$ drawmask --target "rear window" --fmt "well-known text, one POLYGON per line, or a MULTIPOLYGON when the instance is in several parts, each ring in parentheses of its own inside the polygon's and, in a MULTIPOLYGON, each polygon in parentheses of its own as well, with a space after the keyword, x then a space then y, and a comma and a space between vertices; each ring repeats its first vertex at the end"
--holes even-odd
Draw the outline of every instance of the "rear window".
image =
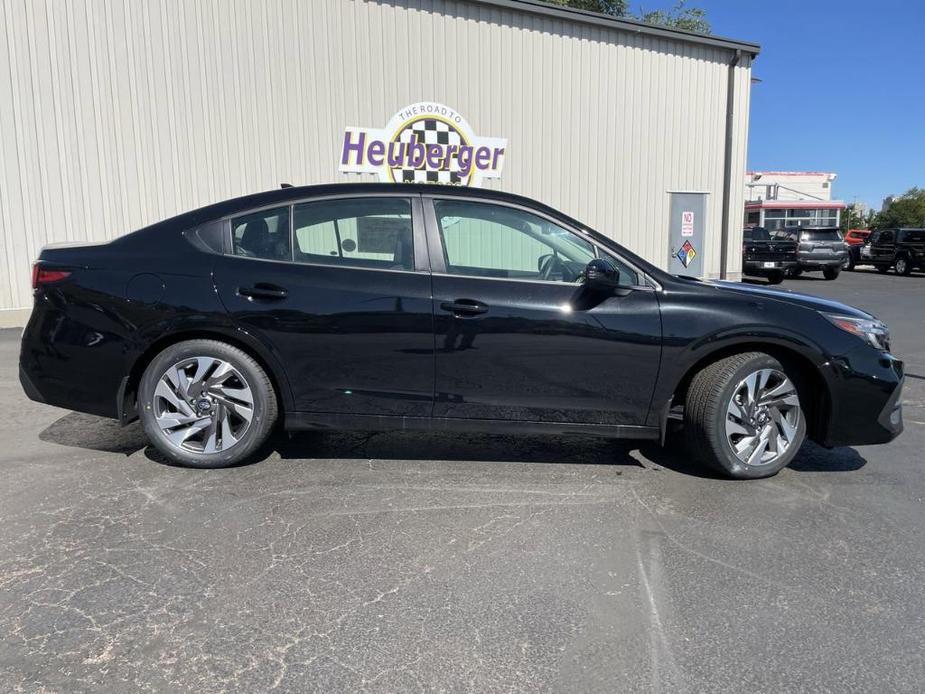
POLYGON ((771 236, 768 230, 764 228, 754 228, 750 230, 746 230, 745 235, 745 240, 760 241, 771 241, 771 236))
POLYGON ((806 230, 802 232, 801 237, 802 241, 837 241, 841 240, 841 235, 837 229, 826 230, 806 230))
POLYGON ((885 231, 875 232, 872 237, 872 242, 885 244, 886 243, 892 243, 894 240, 894 232, 891 230, 887 230, 885 231))
POLYGON ((902 233, 902 241, 908 243, 920 243, 925 242, 925 230, 907 230, 902 233))

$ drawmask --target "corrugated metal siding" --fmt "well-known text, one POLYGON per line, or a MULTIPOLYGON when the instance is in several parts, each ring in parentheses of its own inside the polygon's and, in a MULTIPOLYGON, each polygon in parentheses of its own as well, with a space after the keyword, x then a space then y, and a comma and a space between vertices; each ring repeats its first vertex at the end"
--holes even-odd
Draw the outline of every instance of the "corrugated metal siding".
MULTIPOLYGON (((668 190, 708 191, 706 272, 718 274, 728 51, 459 1, 273 0, 0 0, 0 225, 0 309, 30 305, 29 264, 43 244, 60 241, 106 239, 202 204, 291 182, 305 184, 358 179, 336 171, 343 129, 349 125, 381 127, 397 109, 416 101, 435 100, 459 109, 479 134, 509 138, 504 176, 490 185, 540 199, 583 220, 662 266, 667 260, 668 190)), ((734 181, 744 180, 749 77, 748 58, 738 70, 734 181)), ((730 270, 738 269, 742 192, 731 199, 730 270)))

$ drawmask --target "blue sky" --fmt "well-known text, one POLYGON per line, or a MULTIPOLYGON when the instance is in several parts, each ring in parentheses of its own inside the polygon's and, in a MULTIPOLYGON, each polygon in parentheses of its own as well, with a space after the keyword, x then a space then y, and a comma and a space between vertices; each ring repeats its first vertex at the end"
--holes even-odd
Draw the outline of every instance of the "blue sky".
MULTIPOLYGON (((799 0, 689 0, 690 5, 704 8, 716 34, 760 43, 762 49, 753 66, 753 76, 763 80, 752 87, 748 165, 750 169, 832 171, 838 174, 832 190, 836 197, 850 202, 857 198, 878 210, 885 194, 899 193, 915 185, 925 188, 925 3, 920 0, 799 0)), ((647 0, 645 8, 671 6, 671 0, 647 0)))

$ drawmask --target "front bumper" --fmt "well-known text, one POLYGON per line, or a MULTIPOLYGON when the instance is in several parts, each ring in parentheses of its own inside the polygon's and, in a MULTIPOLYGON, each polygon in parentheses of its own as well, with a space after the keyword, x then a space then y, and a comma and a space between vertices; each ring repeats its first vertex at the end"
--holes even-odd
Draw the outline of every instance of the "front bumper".
POLYGON ((904 373, 903 362, 889 354, 866 346, 861 346, 841 357, 835 358, 823 366, 822 371, 828 386, 830 398, 828 417, 819 442, 828 447, 848 445, 868 445, 886 443, 897 437, 903 430, 902 406, 901 402, 904 373))

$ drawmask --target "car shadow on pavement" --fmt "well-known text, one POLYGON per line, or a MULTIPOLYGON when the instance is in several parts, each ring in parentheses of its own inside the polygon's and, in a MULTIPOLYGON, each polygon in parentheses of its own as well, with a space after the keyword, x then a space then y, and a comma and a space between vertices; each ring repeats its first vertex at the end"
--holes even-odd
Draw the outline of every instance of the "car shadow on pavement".
MULTIPOLYGON (((686 475, 709 479, 726 479, 695 461, 684 445, 682 431, 672 431, 665 447, 657 443, 579 436, 539 436, 414 432, 310 432, 276 433, 248 465, 257 464, 276 454, 284 460, 350 459, 471 461, 476 462, 515 462, 572 465, 617 465, 655 470, 662 468, 686 475)), ((57 420, 39 433, 40 440, 60 445, 129 456, 142 449, 147 460, 163 465, 177 466, 149 444, 141 426, 136 422, 123 427, 115 420, 72 412, 57 420)), ((826 449, 808 441, 788 467, 799 472, 846 472, 861 469, 868 462, 853 448, 826 449)))
POLYGON ((118 453, 128 456, 148 446, 148 441, 141 426, 137 421, 124 427, 117 420, 75 412, 71 412, 51 424, 38 434, 40 440, 65 446, 81 448, 103 452, 118 453))

